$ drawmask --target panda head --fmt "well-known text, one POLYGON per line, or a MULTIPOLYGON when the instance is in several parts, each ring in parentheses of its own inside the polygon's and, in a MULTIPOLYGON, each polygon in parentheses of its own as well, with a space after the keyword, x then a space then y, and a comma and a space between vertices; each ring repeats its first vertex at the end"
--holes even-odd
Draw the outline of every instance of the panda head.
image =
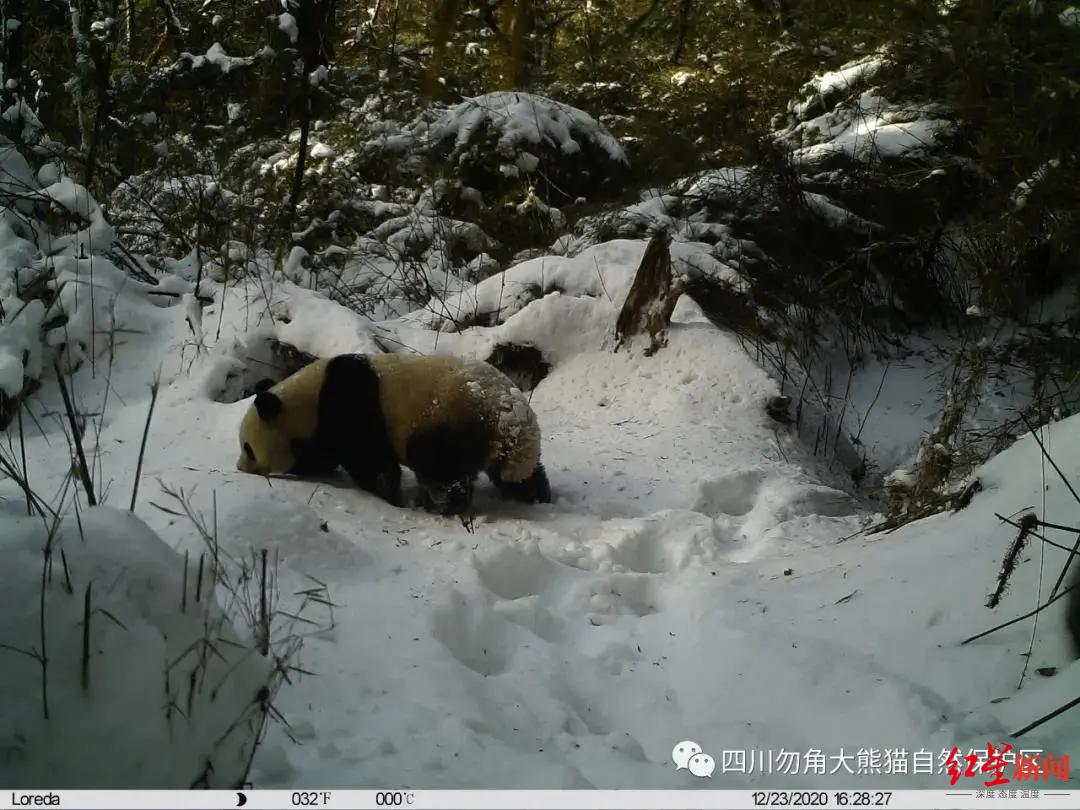
POLYGON ((264 475, 289 473, 295 467, 295 456, 293 450, 293 432, 290 428, 290 419, 284 400, 271 389, 271 381, 264 380, 256 385, 256 397, 244 417, 240 427, 239 436, 241 451, 237 464, 239 471, 264 475))

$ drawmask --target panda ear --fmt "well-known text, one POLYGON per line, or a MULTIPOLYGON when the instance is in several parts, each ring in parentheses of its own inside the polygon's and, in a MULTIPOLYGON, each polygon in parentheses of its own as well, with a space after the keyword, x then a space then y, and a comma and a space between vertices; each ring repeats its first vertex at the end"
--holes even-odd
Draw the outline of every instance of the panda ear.
POLYGON ((283 409, 283 404, 280 398, 276 394, 265 391, 257 394, 254 401, 254 405, 260 417, 264 421, 270 421, 277 417, 283 409))
POLYGON ((254 388, 254 392, 257 394, 267 391, 274 385, 274 381, 269 378, 265 378, 255 383, 254 388))

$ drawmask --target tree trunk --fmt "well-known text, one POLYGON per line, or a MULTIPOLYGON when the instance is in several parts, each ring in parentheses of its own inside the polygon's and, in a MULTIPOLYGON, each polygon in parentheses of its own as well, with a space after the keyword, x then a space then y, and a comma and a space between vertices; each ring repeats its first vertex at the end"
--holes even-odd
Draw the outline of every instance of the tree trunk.
MULTIPOLYGON (((5 29, 3 33, 4 49, 4 58, 3 63, 5 79, 14 79, 21 82, 23 50, 22 46, 23 38, 22 34, 23 26, 18 27, 12 31, 6 31, 6 25, 7 19, 25 20, 23 12, 23 0, 7 0, 5 7, 6 14, 4 19, 5 29)), ((20 92, 25 93, 25 88, 20 87, 20 92)))
POLYGON ((329 41, 334 22, 335 0, 308 0, 295 8, 298 32, 297 44, 301 58, 299 101, 300 135, 297 162, 284 225, 286 236, 291 232, 296 219, 297 210, 302 193, 308 155, 308 146, 311 126, 313 94, 310 79, 311 74, 319 67, 330 63, 329 41))
POLYGON ((689 25, 689 17, 693 0, 682 0, 680 11, 678 34, 677 43, 670 60, 674 63, 678 63, 681 61, 685 48, 689 25))
POLYGON ((287 220, 284 224, 286 235, 290 232, 296 219, 296 214, 302 191, 303 180, 306 167, 311 118, 309 85, 306 70, 303 78, 304 86, 301 90, 300 131, 297 161, 287 213, 287 220))
POLYGON ((532 9, 532 0, 517 0, 513 4, 508 35, 506 65, 501 78, 503 89, 520 89, 525 79, 525 67, 529 58, 528 49, 529 35, 532 29, 533 16, 532 9))
POLYGON ((439 81, 445 59, 446 45, 451 33, 454 23, 460 12, 461 0, 436 0, 430 28, 430 39, 433 51, 430 65, 425 78, 423 89, 425 95, 429 98, 435 98, 441 94, 441 85, 439 81))
POLYGON ((125 44, 129 57, 133 52, 133 43, 136 14, 135 4, 137 0, 126 0, 125 5, 125 44))

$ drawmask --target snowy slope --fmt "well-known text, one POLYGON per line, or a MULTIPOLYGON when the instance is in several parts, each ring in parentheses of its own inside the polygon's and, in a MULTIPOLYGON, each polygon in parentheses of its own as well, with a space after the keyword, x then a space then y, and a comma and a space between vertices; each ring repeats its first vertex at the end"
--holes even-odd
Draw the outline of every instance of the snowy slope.
MULTIPOLYGON (((183 306, 141 312, 142 343, 116 363, 100 439, 102 477, 128 492, 155 368, 140 358, 163 358, 163 388, 155 411, 137 514, 179 550, 197 547, 189 520, 153 507, 163 501, 156 479, 189 492, 196 508, 209 515, 214 501, 222 546, 234 555, 265 546, 276 561, 284 611, 304 599, 295 593, 324 582, 334 605, 318 617, 296 663, 311 675, 294 674, 274 702, 292 727, 275 726, 257 755, 251 778, 259 786, 572 787, 700 787, 702 782, 671 764, 672 745, 691 738, 717 757, 734 750, 856 751, 982 749, 1078 693, 1080 682, 1056 606, 1040 619, 1030 671, 1020 692, 1015 691, 1032 627, 1026 622, 962 648, 958 640, 1034 606, 1041 576, 1044 598, 1064 553, 1030 549, 999 609, 982 606, 1012 534, 993 514, 1042 507, 1039 453, 1031 440, 1022 441, 985 468, 986 489, 956 515, 933 517, 889 535, 859 536, 870 510, 819 467, 796 439, 764 414, 764 402, 779 389, 730 336, 707 323, 684 299, 667 346, 649 359, 636 351, 612 352, 607 337, 645 243, 619 240, 567 257, 546 257, 461 295, 457 304, 483 302, 496 285, 537 283, 546 296, 506 307, 492 326, 438 334, 427 312, 376 325, 284 282, 273 287, 269 306, 255 280, 214 291, 217 303, 202 313, 208 347, 194 352, 183 306), (236 472, 236 430, 247 402, 217 402, 267 333, 314 353, 374 350, 374 337, 401 350, 483 356, 498 340, 532 341, 554 366, 533 393, 556 502, 535 508, 502 502, 481 486, 474 533, 453 520, 391 507, 337 477, 319 481, 258 478, 236 472), (1034 672, 1047 665, 1060 668, 1049 680, 1034 672)), ((32 479, 43 491, 54 491, 67 461, 56 420, 60 395, 49 385, 30 403, 43 428, 27 437, 32 479)), ((1080 753, 1080 721, 1065 715, 1014 743, 1058 753, 1080 753)), ((944 786, 944 774, 855 776, 843 770, 815 779, 814 785, 944 786)), ((1080 481, 1080 420, 1054 424, 1048 441, 1066 473, 1080 481)), ((1048 471, 1045 514, 1049 520, 1075 525, 1080 507, 1048 471)), ((711 786, 808 784, 808 776, 719 771, 711 786)), ((84 367, 74 385, 83 409, 101 411, 106 380, 84 367)))
POLYGON ((0 593, 0 642, 5 659, 0 671, 0 695, 4 698, 0 729, 4 752, 0 783, 14 787, 49 788, 187 787, 205 778, 205 787, 233 787, 243 779, 264 717, 255 695, 270 682, 271 662, 248 651, 219 606, 207 598, 209 587, 197 598, 194 578, 186 579, 183 560, 129 512, 100 506, 67 521, 53 536, 53 564, 46 578, 45 617, 41 622, 42 540, 47 528, 35 517, 19 516, 17 501, 1 514, 5 587, 0 593), (28 652, 45 650, 48 660, 44 678, 39 660, 28 652))

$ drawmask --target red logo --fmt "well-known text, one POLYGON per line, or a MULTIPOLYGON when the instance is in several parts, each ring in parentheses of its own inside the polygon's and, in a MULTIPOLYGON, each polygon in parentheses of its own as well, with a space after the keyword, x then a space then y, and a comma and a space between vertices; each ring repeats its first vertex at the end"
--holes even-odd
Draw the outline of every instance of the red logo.
POLYGON ((948 756, 946 763, 951 785, 955 785, 962 776, 966 778, 976 777, 978 773, 990 774, 990 778, 982 783, 987 787, 993 787, 1009 783, 1010 779, 1005 774, 1008 767, 1014 765, 1013 778, 1017 781, 1067 781, 1069 777, 1069 754, 1056 757, 1046 753, 1039 755, 1011 754, 1013 748, 1011 744, 1001 742, 1000 749, 988 742, 985 758, 979 765, 981 757, 974 752, 960 756, 958 747, 954 746, 948 756))

